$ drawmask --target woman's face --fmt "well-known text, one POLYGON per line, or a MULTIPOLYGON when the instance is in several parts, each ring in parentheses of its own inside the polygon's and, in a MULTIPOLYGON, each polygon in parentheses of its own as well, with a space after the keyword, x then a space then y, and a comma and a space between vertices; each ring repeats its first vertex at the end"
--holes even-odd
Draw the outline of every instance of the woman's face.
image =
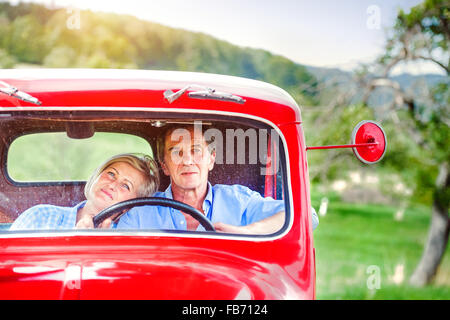
POLYGON ((144 181, 144 175, 138 170, 126 162, 117 162, 108 166, 97 178, 94 182, 88 194, 87 200, 92 202, 100 211, 116 203, 138 197, 137 192, 144 181))

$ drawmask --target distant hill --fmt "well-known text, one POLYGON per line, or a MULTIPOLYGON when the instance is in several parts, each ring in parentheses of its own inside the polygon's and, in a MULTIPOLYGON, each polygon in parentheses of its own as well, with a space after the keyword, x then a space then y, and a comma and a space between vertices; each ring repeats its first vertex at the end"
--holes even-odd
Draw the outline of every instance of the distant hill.
MULTIPOLYGON (((399 83, 402 89, 414 96, 417 96, 435 85, 449 80, 447 76, 436 74, 428 74, 414 75, 405 73, 390 77, 391 79, 399 83)), ((355 87, 352 73, 335 68, 324 68, 308 66, 305 66, 308 71, 316 78, 319 84, 326 84, 329 86, 339 86, 340 90, 350 90, 355 87)), ((389 90, 378 89, 372 96, 371 103, 375 106, 380 105, 391 99, 389 90)), ((321 102, 327 104, 327 96, 321 102)), ((355 103, 359 97, 356 94, 355 103)))
POLYGON ((428 86, 432 86, 436 84, 441 82, 446 81, 447 77, 443 75, 433 74, 412 75, 407 73, 406 73, 395 76, 391 78, 396 81, 404 88, 409 88, 413 85, 419 81, 424 81, 428 86))
MULTIPOLYGON (((309 66, 305 66, 308 71, 316 77, 318 81, 322 82, 327 81, 329 82, 334 81, 340 83, 349 82, 352 78, 352 73, 347 71, 342 70, 337 68, 325 68, 309 66)), ((425 81, 426 84, 431 86, 446 80, 447 76, 436 74, 429 74, 413 75, 408 73, 405 73, 390 77, 399 83, 402 88, 406 89, 410 87, 418 81, 425 81)))

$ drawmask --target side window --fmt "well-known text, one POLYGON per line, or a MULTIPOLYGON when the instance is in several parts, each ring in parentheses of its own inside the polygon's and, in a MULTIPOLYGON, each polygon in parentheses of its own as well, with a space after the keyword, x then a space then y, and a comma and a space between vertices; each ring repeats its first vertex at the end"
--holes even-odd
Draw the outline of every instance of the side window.
POLYGON ((148 142, 142 138, 133 135, 116 133, 96 133, 93 137, 86 139, 70 139, 64 131, 57 133, 40 133, 21 136, 14 140, 10 145, 7 157, 7 173, 14 182, 29 182, 78 181, 86 180, 97 166, 111 156, 122 153, 144 153, 152 156, 152 151, 148 142))

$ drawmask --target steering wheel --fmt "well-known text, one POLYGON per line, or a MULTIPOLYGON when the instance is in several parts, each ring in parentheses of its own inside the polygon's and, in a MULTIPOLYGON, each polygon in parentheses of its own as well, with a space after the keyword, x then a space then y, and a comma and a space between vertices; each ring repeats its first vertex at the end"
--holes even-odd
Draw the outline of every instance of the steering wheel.
POLYGON ((159 197, 143 197, 141 198, 136 198, 120 202, 117 203, 103 210, 99 213, 93 218, 94 227, 96 228, 106 219, 119 212, 138 206, 148 205, 170 207, 177 209, 184 212, 188 214, 198 221, 205 229, 207 231, 215 231, 215 229, 210 220, 209 220, 198 210, 191 206, 181 202, 171 199, 159 197))

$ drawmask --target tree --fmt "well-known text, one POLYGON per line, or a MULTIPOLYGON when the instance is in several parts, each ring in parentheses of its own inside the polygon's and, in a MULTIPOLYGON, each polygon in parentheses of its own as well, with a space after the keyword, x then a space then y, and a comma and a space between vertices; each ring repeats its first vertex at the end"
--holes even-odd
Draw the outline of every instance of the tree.
POLYGON ((0 48, 0 68, 11 68, 15 66, 16 60, 12 57, 4 50, 0 48))
POLYGON ((419 263, 410 279, 410 284, 417 286, 422 286, 429 283, 436 273, 448 243, 450 224, 449 213, 450 191, 450 114, 449 110, 450 100, 448 75, 450 58, 449 54, 450 34, 449 22, 450 12, 447 1, 441 0, 425 0, 424 2, 412 8, 409 13, 399 11, 394 28, 388 40, 385 53, 377 62, 374 69, 376 76, 368 76, 368 73, 362 73, 360 80, 366 89, 363 100, 367 105, 373 92, 380 88, 388 88, 392 93, 392 99, 387 111, 399 115, 398 119, 402 119, 401 124, 415 142, 415 147, 419 148, 421 160, 420 165, 415 168, 415 176, 422 182, 417 184, 419 193, 431 176, 435 182, 430 186, 432 207, 432 214, 428 237, 423 254, 419 263), (433 88, 425 99, 408 92, 401 88, 400 84, 389 77, 393 69, 400 64, 413 61, 428 61, 442 69, 447 74, 447 80, 433 88))

